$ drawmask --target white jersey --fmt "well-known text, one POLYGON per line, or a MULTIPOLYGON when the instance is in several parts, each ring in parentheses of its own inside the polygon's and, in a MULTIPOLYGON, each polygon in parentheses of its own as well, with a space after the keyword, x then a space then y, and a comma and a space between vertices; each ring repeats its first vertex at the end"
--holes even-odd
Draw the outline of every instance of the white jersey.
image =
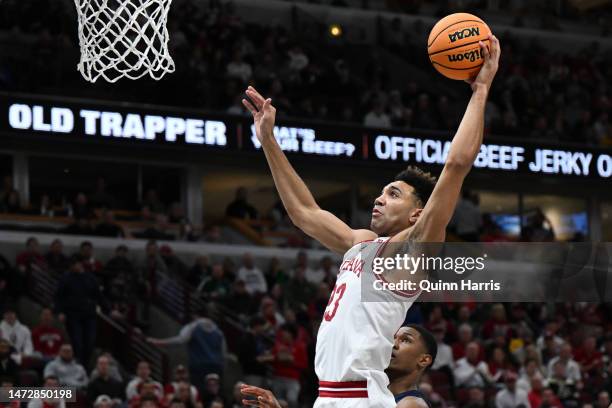
POLYGON ((393 344, 393 337, 404 321, 408 310, 418 296, 418 293, 400 294, 372 290, 373 281, 385 278, 374 274, 372 268, 375 257, 379 255, 390 238, 378 238, 354 246, 346 252, 339 270, 336 283, 323 317, 317 337, 315 363, 315 370, 320 382, 319 395, 315 407, 395 407, 396 403, 392 394, 387 388, 389 381, 384 371, 389 365, 393 344), (367 301, 362 301, 362 286, 367 293, 367 301))

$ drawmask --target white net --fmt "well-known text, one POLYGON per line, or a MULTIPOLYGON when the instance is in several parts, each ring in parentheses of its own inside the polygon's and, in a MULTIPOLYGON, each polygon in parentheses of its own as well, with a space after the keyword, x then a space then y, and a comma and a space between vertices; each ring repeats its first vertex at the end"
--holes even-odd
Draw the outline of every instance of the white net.
POLYGON ((174 72, 175 66, 168 49, 169 36, 166 26, 169 8, 172 0, 74 0, 78 14, 78 31, 81 54, 78 69, 86 80, 94 82, 101 77, 109 82, 115 82, 122 78, 137 79, 148 74, 154 79, 159 80, 167 73, 174 72))

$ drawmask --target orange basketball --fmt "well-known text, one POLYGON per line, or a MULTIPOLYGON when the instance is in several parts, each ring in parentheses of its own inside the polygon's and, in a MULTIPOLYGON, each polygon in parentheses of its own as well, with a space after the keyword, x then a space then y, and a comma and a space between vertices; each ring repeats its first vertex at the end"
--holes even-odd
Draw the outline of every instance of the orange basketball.
POLYGON ((482 40, 489 46, 488 35, 492 32, 486 23, 476 16, 466 13, 456 13, 445 17, 437 22, 430 33, 428 41, 428 52, 430 60, 437 71, 449 78, 459 80, 464 80, 476 76, 484 60, 478 41, 482 40))

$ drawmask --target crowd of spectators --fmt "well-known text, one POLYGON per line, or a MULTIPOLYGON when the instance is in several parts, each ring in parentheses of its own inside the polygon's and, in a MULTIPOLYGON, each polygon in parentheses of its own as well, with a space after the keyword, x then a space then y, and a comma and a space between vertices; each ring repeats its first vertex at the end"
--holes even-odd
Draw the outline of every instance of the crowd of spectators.
MULTIPOLYGON (((178 70, 153 88, 146 80, 124 82, 125 93, 113 88, 111 98, 186 106, 193 106, 235 114, 245 114, 240 99, 245 86, 252 83, 273 100, 281 116, 359 123, 380 128, 396 127, 447 131, 456 129, 465 101, 452 94, 442 93, 422 82, 413 80, 391 81, 390 68, 382 65, 381 60, 362 47, 357 53, 331 46, 307 29, 290 31, 280 26, 267 27, 245 23, 237 14, 233 3, 222 3, 215 0, 198 5, 188 0, 173 5, 169 25, 171 51, 178 70), (371 54, 362 65, 363 52, 371 54)), ((496 134, 600 145, 612 145, 611 98, 609 85, 612 73, 609 53, 599 49, 596 43, 572 53, 550 51, 536 40, 521 41, 506 33, 500 33, 503 56, 487 110, 487 132, 496 134)), ((35 52, 30 55, 19 52, 4 59, 0 66, 0 89, 40 92, 61 88, 63 94, 85 92, 74 66, 78 55, 75 37, 76 23, 68 2, 37 2, 35 7, 29 2, 7 0, 0 12, 0 30, 11 43, 20 44, 27 35, 33 35, 35 52), (26 70, 20 60, 25 55, 31 59, 26 70), (49 55, 62 56, 49 63, 49 55)), ((372 49, 383 46, 425 72, 433 82, 440 77, 432 69, 424 53, 414 53, 426 43, 428 30, 421 20, 408 26, 398 18, 383 20, 380 44, 371 44, 372 49)), ((90 88, 102 96, 106 89, 100 85, 90 88)), ((449 88, 459 88, 449 81, 449 88)))
MULTIPOLYGON (((317 383, 313 368, 314 348, 317 329, 334 285, 337 266, 331 257, 323 257, 315 268, 305 252, 300 252, 292 265, 283 265, 274 257, 265 268, 246 252, 240 260, 229 258, 218 260, 202 255, 189 268, 169 247, 160 249, 154 241, 148 243, 141 257, 131 256, 125 247, 119 245, 114 256, 105 262, 98 260, 91 242, 83 242, 78 251, 70 256, 65 253, 58 238, 44 254, 34 237, 16 257, 15 269, 5 258, 0 260, 6 267, 1 278, 4 318, 0 325, 1 377, 6 384, 16 384, 23 380, 25 371, 38 370, 39 381, 76 386, 92 403, 116 404, 119 400, 131 407, 184 406, 170 401, 180 398, 186 406, 211 407, 237 406, 236 395, 224 395, 221 385, 228 374, 223 369, 228 351, 237 354, 244 382, 270 388, 290 407, 311 406, 316 395, 317 383), (95 309, 99 308, 121 324, 139 325, 142 311, 134 310, 135 299, 152 300, 161 293, 164 278, 181 282, 208 306, 204 313, 196 314, 177 336, 165 339, 148 338, 150 343, 163 347, 178 344, 188 344, 189 365, 176 367, 173 380, 163 387, 160 378, 152 379, 148 361, 139 362, 132 380, 113 356, 95 348, 95 309), (35 272, 55 275, 58 283, 53 309, 43 309, 38 324, 30 328, 20 323, 11 304, 28 288, 28 276, 35 272), (225 334, 219 320, 229 316, 243 324, 240 336, 225 334), (211 309, 223 311, 212 318, 207 311, 211 309)), ((560 304, 527 303, 497 304, 417 304, 411 308, 406 321, 423 325, 435 334, 438 344, 438 356, 421 387, 434 407, 516 407, 608 407, 612 390, 612 338, 609 305, 572 303, 560 304)))

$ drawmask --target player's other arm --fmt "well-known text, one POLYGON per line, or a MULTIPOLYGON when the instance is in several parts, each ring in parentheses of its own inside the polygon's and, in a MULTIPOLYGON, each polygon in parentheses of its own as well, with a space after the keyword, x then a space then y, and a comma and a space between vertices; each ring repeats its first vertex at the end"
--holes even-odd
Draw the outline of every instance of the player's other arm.
POLYGON ((257 136, 261 144, 281 200, 291 220, 296 226, 331 250, 342 253, 358 242, 375 238, 375 233, 365 230, 353 230, 341 220, 329 212, 320 208, 306 185, 289 162, 286 156, 278 144, 273 134, 276 110, 271 103, 271 99, 264 99, 254 88, 249 87, 246 92, 254 106, 248 100, 243 100, 243 104, 253 115, 257 136))
POLYGON ((422 242, 444 242, 446 228, 453 214, 460 192, 463 181, 469 172, 479 152, 483 140, 485 107, 490 87, 497 71, 500 54, 500 47, 498 39, 491 35, 490 40, 490 51, 484 43, 480 42, 481 49, 484 56, 484 64, 476 78, 469 82, 473 92, 459 127, 454 137, 443 169, 431 195, 410 233, 415 240, 422 242))

